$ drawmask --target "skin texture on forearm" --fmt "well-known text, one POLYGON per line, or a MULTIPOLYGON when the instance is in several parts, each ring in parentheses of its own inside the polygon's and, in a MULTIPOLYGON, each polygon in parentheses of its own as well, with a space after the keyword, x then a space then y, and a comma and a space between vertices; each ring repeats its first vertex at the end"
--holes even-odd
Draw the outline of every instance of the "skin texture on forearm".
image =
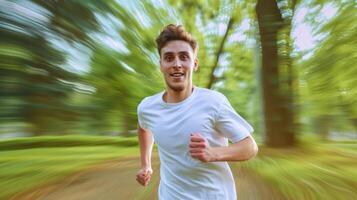
POLYGON ((215 155, 214 158, 213 162, 216 161, 243 161, 248 160, 256 155, 258 151, 258 148, 256 143, 252 136, 249 136, 244 139, 238 142, 228 145, 230 146, 224 147, 214 147, 211 149, 214 155, 215 155))
POLYGON ((138 137, 140 149, 141 161, 141 166, 144 167, 151 167, 151 157, 154 140, 151 132, 140 127, 138 127, 138 137))

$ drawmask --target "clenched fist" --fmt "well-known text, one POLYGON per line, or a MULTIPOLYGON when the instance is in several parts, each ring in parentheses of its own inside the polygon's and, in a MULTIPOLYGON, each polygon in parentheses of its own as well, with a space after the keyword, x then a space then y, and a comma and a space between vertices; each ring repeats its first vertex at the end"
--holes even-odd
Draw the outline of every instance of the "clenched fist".
POLYGON ((199 160, 203 162, 211 162, 216 160, 216 157, 214 151, 209 145, 208 141, 201 135, 198 133, 193 133, 195 134, 191 134, 190 139, 189 147, 189 151, 192 157, 199 160))
POLYGON ((136 179, 138 183, 139 183, 143 186, 149 185, 147 184, 150 182, 151 176, 153 172, 152 168, 150 167, 142 167, 144 168, 140 169, 136 175, 136 179))

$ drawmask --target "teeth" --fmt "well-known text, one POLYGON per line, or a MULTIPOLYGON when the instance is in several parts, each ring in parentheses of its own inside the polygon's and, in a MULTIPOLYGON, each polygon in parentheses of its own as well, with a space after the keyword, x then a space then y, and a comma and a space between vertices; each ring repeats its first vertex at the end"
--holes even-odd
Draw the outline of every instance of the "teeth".
POLYGON ((175 73, 173 74, 172 75, 172 76, 177 77, 183 76, 183 74, 179 73, 175 73))

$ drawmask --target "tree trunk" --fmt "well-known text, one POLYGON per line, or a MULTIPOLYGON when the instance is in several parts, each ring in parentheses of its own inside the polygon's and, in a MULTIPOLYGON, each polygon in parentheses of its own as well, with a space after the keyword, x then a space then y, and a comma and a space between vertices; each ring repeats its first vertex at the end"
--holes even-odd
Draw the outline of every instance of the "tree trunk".
POLYGON ((284 22, 279 9, 275 0, 258 0, 256 7, 262 51, 262 78, 263 100, 264 113, 265 129, 266 133, 265 142, 268 146, 277 147, 292 146, 295 142, 293 125, 293 113, 290 108, 289 98, 284 97, 284 94, 281 89, 281 85, 279 75, 279 68, 278 41, 278 35, 279 31, 283 26, 284 22))

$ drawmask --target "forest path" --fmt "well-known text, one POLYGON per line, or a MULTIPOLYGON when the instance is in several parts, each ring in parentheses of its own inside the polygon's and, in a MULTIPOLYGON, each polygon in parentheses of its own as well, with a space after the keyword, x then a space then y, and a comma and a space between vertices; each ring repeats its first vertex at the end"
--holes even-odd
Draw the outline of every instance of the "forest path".
MULTIPOLYGON (((157 190, 159 182, 159 162, 157 156, 153 156, 153 167, 154 173, 151 182, 147 187, 143 187, 136 182, 135 176, 140 166, 139 158, 135 157, 120 159, 99 164, 89 169, 75 174, 65 178, 55 183, 49 184, 44 186, 22 194, 14 196, 11 200, 99 200, 109 200, 130 199, 146 200, 157 199, 157 190)), ((232 163, 231 167, 236 181, 238 199, 243 200, 275 200, 284 199, 280 193, 262 181, 250 171, 241 167, 236 164, 232 163)))

